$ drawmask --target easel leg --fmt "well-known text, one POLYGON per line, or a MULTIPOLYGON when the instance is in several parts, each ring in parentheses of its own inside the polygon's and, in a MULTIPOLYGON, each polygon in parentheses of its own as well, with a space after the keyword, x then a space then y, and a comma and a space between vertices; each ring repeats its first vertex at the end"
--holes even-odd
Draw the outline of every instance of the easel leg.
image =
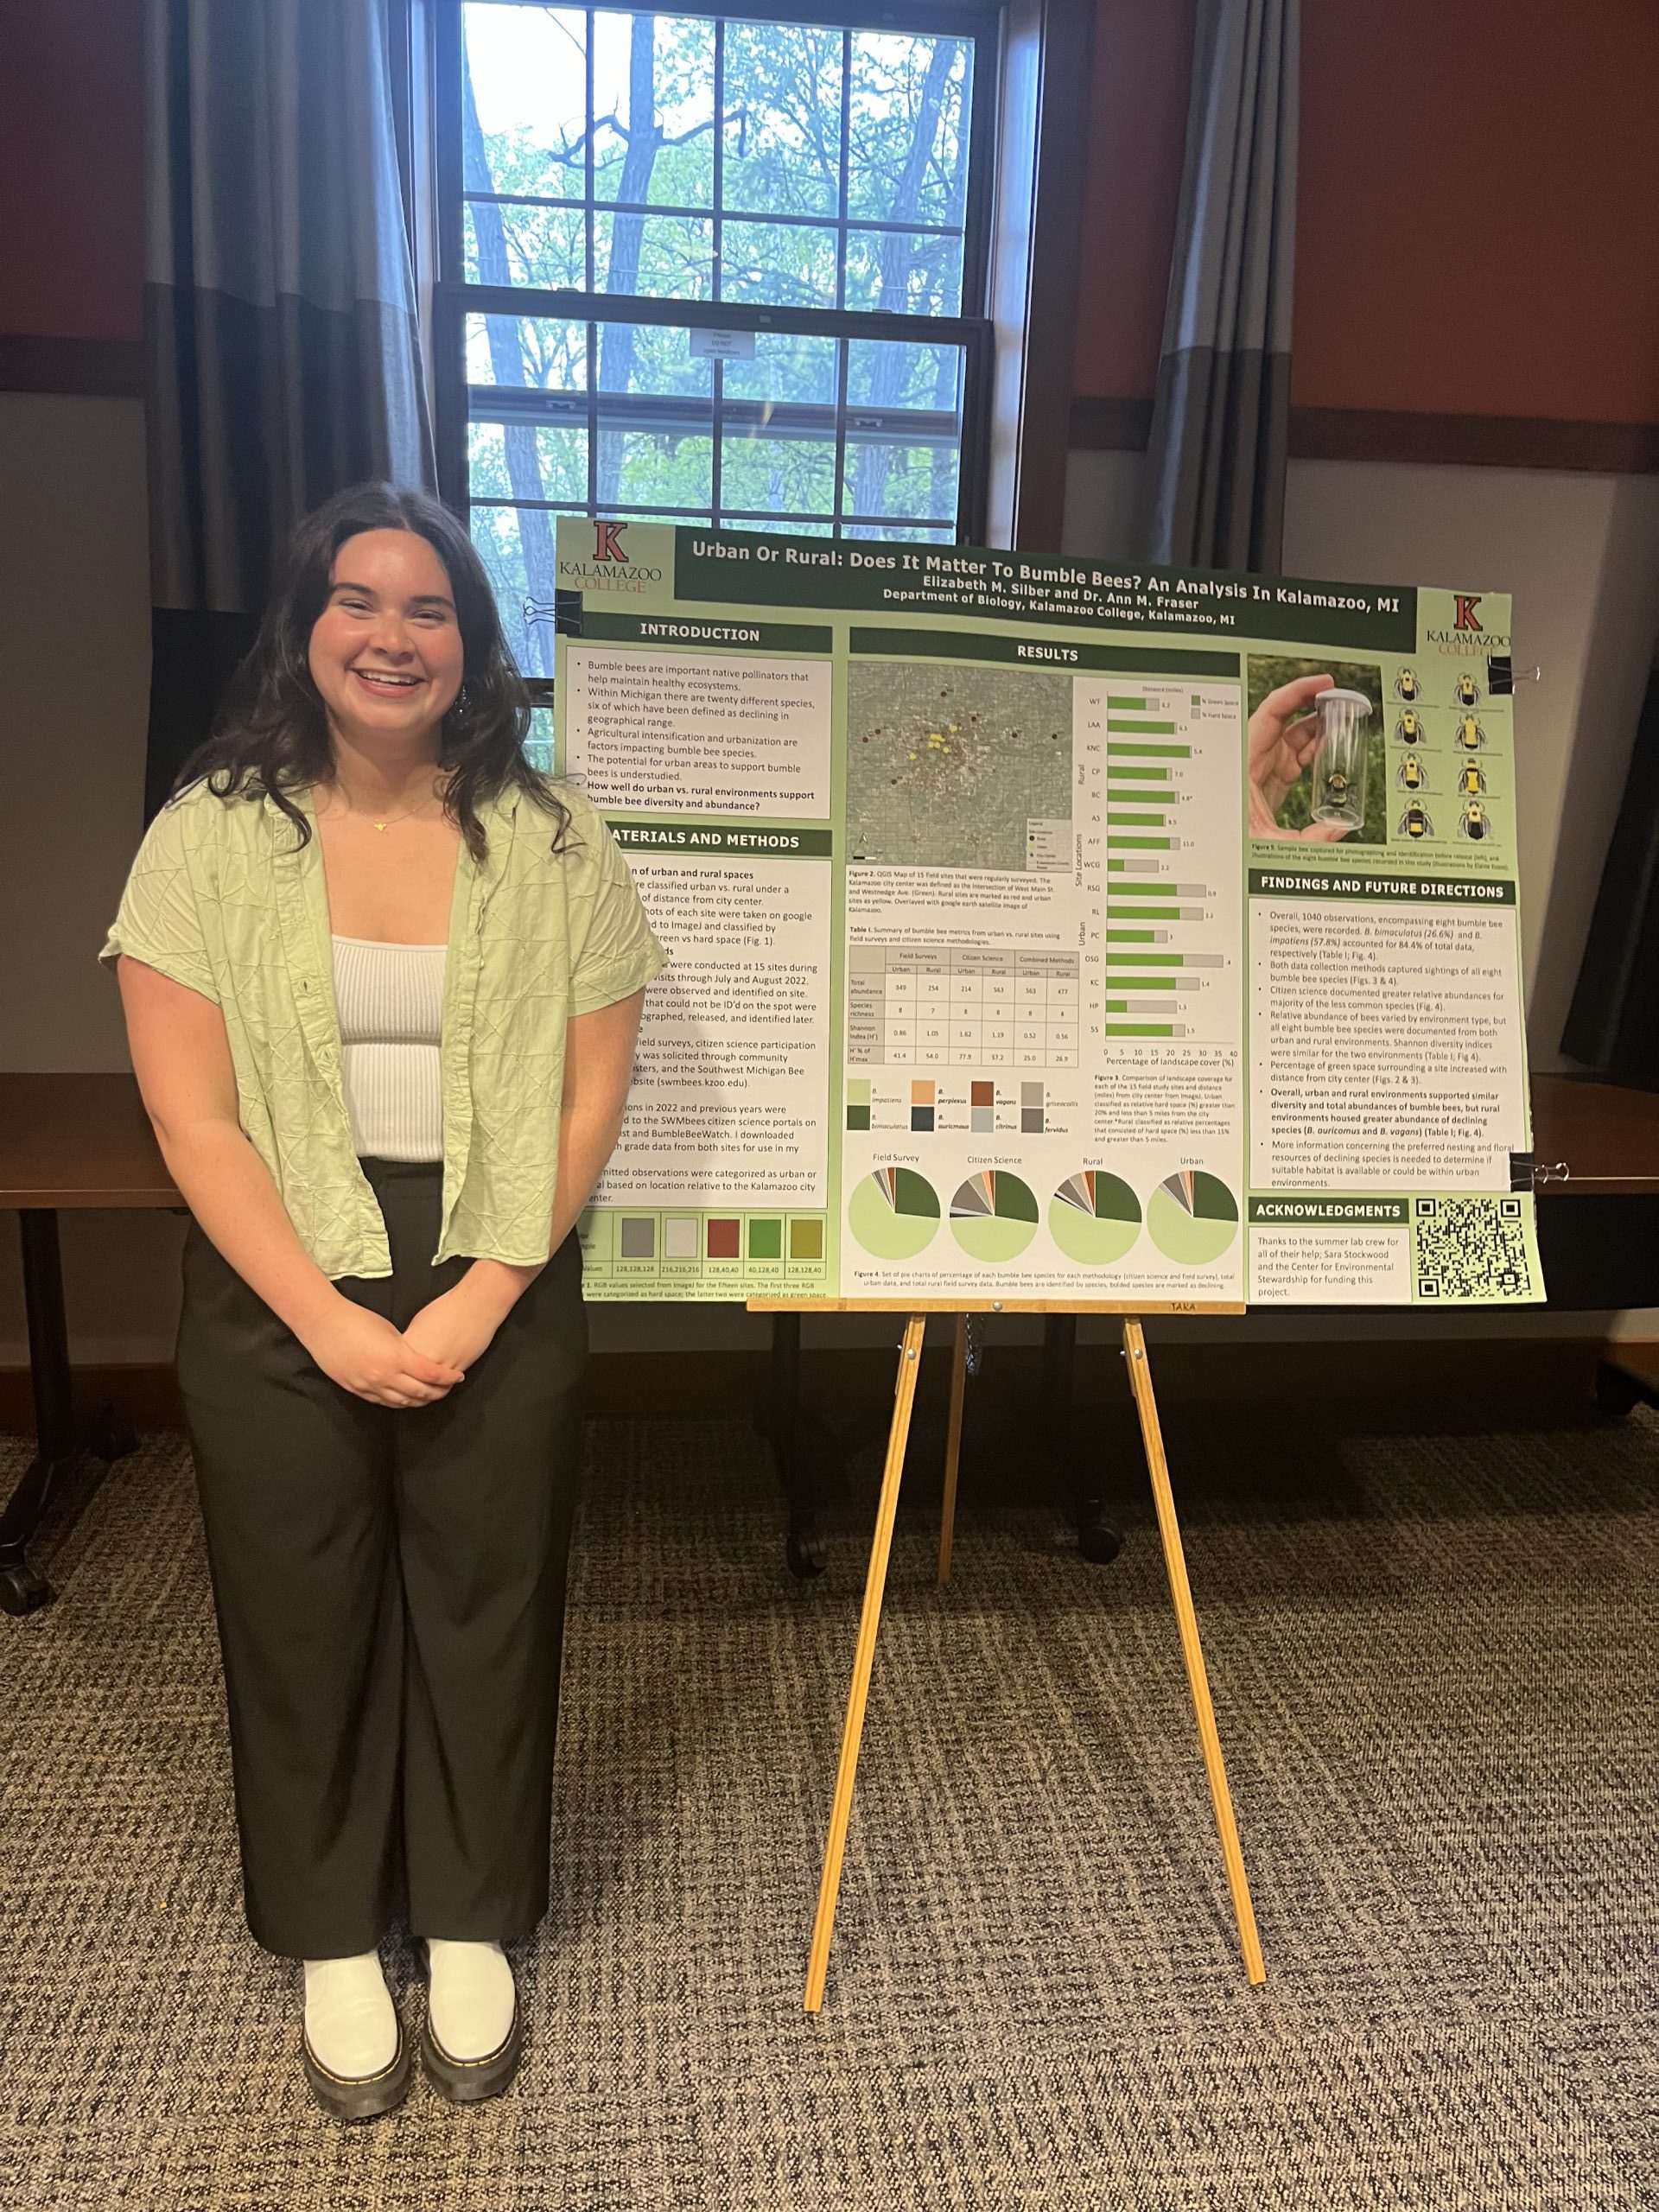
POLYGON ((1173 1604, 1240 1941, 1249 1982, 1259 1985, 1267 1979, 1217 1732, 1186 1570, 1141 1322, 1127 1319, 1122 1326, 1124 1354, 1141 1430, 1173 1604))
POLYGON ((965 1389, 968 1334, 968 1319, 964 1313, 956 1316, 951 1370, 938 1580, 941 1586, 949 1581, 951 1559, 965 1389))
POLYGON ((899 1363, 894 1408, 861 1620, 810 1952, 804 2010, 817 2012, 823 2000, 838 1889, 905 1455, 918 1374, 925 1325, 925 1315, 907 1319, 899 1363))

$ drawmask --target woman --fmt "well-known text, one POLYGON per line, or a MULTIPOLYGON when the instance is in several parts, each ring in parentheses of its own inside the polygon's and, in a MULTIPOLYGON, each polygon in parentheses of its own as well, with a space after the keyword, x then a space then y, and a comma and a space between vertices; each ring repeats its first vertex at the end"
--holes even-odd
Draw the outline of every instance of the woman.
POLYGON ((587 1350, 575 1221, 618 1136, 645 987, 663 963, 619 849, 590 805, 551 786, 524 759, 529 710, 479 557, 454 518, 429 499, 369 485, 340 494, 301 524, 230 718, 185 769, 143 841, 100 958, 117 963, 135 1071, 165 1160, 190 1210, 176 1365, 203 1512, 226 1673, 248 1924, 263 1946, 304 1961, 303 2070, 320 2102, 341 2119, 388 2111, 407 2092, 412 2060, 377 1953, 401 1907, 429 1951, 423 2066, 443 2095, 470 2101, 505 2087, 521 2048, 515 1987, 502 1944, 532 1929, 547 1905, 550 1782, 568 1544, 579 1453, 577 1387, 587 1350))

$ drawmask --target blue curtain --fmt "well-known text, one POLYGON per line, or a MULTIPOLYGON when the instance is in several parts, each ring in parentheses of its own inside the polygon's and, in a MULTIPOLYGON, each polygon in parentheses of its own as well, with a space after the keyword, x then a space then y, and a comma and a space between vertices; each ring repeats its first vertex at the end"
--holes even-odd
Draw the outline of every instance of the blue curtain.
POLYGON ((225 686, 256 630, 274 557, 295 520, 335 490, 370 477, 433 489, 435 475, 394 120, 391 0, 149 0, 148 22, 146 376, 153 619, 153 660, 145 819, 162 804, 178 767, 207 734, 225 686))

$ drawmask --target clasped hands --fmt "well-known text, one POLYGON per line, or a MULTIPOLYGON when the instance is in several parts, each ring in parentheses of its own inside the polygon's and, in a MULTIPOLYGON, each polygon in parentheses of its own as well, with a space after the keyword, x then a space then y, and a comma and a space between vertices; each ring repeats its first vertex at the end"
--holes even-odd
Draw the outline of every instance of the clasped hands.
POLYGON ((465 1380, 468 1368, 485 1352, 518 1296, 539 1270, 475 1260, 459 1282, 420 1309, 404 1329, 337 1292, 315 1323, 301 1338, 316 1364, 341 1387, 370 1402, 396 1408, 411 1408, 435 1402, 465 1380))

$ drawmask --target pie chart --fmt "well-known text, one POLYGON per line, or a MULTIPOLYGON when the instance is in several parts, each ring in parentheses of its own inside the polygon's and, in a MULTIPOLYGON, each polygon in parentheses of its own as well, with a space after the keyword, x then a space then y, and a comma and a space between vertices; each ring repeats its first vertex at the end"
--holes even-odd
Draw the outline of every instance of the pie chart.
POLYGON ((938 1227, 941 1209, 938 1194, 924 1176, 907 1167, 889 1167, 877 1170, 860 1180, 849 1204, 848 1224, 854 1239, 872 1256, 901 1262, 918 1255, 931 1240, 938 1227))
POLYGON ((1122 1258, 1136 1242, 1141 1230, 1141 1211, 1138 1197, 1125 1181, 1103 1171, 1084 1170, 1068 1179, 1054 1193, 1049 1206, 1049 1228, 1056 1243, 1068 1257, 1084 1265, 1108 1265, 1122 1258))
POLYGON ((970 1178, 957 1189, 950 1203, 950 1225, 959 1246, 973 1258, 991 1262, 1008 1261, 1025 1250, 1034 1237, 1039 1217, 1037 1200, 1028 1185, 1014 1174, 1001 1170, 987 1170, 970 1178))
POLYGON ((1153 1193, 1146 1209, 1147 1229, 1160 1253, 1180 1264, 1198 1267, 1213 1262, 1230 1247, 1238 1234, 1239 1209, 1236 1197, 1218 1178, 1201 1171, 1184 1171, 1166 1178, 1153 1193))

